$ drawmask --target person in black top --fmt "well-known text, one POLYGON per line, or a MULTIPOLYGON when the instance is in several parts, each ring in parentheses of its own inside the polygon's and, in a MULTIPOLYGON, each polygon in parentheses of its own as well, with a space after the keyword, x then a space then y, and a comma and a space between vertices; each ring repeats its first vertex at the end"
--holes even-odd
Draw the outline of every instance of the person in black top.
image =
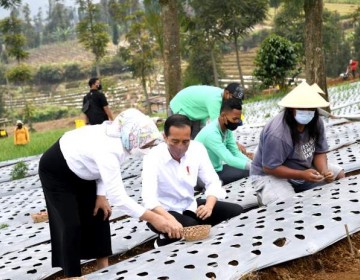
POLYGON ((99 78, 91 78, 88 83, 90 88, 90 92, 85 95, 83 99, 83 108, 82 110, 85 115, 85 120, 86 124, 94 125, 96 124, 100 124, 107 120, 113 121, 113 116, 105 96, 102 92, 100 92, 101 88, 101 84, 99 78))

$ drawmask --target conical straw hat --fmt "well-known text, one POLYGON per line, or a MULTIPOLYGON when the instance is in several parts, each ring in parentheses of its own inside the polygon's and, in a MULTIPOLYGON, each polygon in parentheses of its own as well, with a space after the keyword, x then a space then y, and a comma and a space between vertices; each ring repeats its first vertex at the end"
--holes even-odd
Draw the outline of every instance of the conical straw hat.
POLYGON ((310 86, 314 89, 315 89, 316 92, 321 94, 324 95, 325 95, 325 92, 321 89, 317 83, 315 83, 310 86))
POLYGON ((325 107, 329 106, 329 102, 328 102, 319 94, 317 92, 313 87, 309 86, 306 82, 303 82, 295 88, 286 95, 282 99, 277 105, 289 108, 318 108, 325 107))

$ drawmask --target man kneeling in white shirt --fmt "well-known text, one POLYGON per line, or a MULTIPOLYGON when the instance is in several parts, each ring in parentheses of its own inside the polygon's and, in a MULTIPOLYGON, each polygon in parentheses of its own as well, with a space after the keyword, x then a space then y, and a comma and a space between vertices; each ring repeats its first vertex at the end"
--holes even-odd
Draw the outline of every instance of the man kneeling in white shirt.
POLYGON ((145 156, 143 161, 142 182, 142 194, 143 202, 146 208, 164 217, 174 225, 178 229, 170 235, 163 235, 148 223, 149 228, 160 235, 155 242, 155 247, 169 244, 178 240, 182 237, 182 233, 183 227, 205 224, 215 225, 223 221, 239 215, 243 210, 240 205, 217 200, 225 198, 225 191, 222 187, 219 178, 212 165, 207 152, 202 143, 190 140, 191 134, 190 120, 184 115, 176 114, 171 116, 165 121, 164 128, 164 142, 155 147, 145 156), (204 182, 206 191, 205 192, 206 199, 195 199, 194 194, 194 187, 197 182, 197 176, 204 182))

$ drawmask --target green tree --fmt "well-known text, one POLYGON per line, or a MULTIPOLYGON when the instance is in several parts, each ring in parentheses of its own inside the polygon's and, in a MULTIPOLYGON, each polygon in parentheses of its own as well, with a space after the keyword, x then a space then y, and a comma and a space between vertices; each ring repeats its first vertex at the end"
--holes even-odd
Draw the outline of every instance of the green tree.
POLYGON ((240 63, 239 46, 238 42, 240 37, 245 37, 255 24, 262 22, 266 18, 268 7, 268 0, 249 0, 245 1, 231 0, 224 1, 212 0, 199 0, 203 5, 203 13, 204 17, 213 17, 213 30, 210 34, 221 34, 224 41, 228 37, 232 38, 234 45, 236 54, 238 71, 242 86, 244 86, 244 82, 240 63))
POLYGON ((120 25, 119 26, 123 27, 125 33, 129 33, 129 26, 131 25, 132 19, 131 15, 135 13, 136 11, 140 10, 140 5, 138 0, 108 0, 108 12, 112 21, 117 23, 120 25))
POLYGON ((30 6, 29 8, 29 4, 25 4, 22 8, 22 13, 24 18, 23 25, 22 29, 24 34, 26 38, 27 46, 29 48, 34 48, 38 46, 38 41, 36 37, 36 33, 34 28, 32 24, 30 6))
POLYGON ((161 17, 161 7, 159 2, 158 1, 148 0, 144 0, 145 19, 147 28, 155 39, 158 44, 161 54, 163 54, 163 25, 161 17))
POLYGON ((320 87, 325 93, 325 97, 328 101, 326 78, 325 71, 325 59, 323 43, 323 0, 304 0, 305 22, 305 30, 304 28, 305 36, 304 44, 305 48, 305 56, 306 66, 305 64, 306 79, 309 84, 317 83, 320 87))
POLYGON ((181 76, 181 67, 180 44, 180 31, 178 17, 178 8, 176 0, 159 0, 161 7, 161 11, 163 31, 163 50, 164 72, 165 81, 166 99, 166 104, 168 105, 170 101, 182 87, 181 76))
POLYGON ((136 17, 136 22, 134 19, 129 32, 126 36, 129 46, 127 49, 121 49, 122 56, 124 60, 130 62, 130 64, 133 69, 133 75, 140 78, 144 93, 146 102, 147 112, 149 114, 151 114, 151 104, 149 101, 149 96, 147 90, 147 78, 152 72, 154 68, 154 57, 156 54, 156 45, 155 41, 150 34, 146 28, 146 24, 144 16, 144 12, 138 11, 132 16, 136 17))
POLYGON ((326 76, 333 77, 338 77, 341 73, 345 71, 349 61, 351 57, 350 50, 350 43, 345 37, 345 33, 341 25, 341 21, 339 13, 335 12, 330 12, 325 9, 323 16, 324 20, 323 25, 323 44, 325 56, 326 68, 326 76))
POLYGON ((12 82, 21 86, 23 86, 32 79, 32 70, 28 65, 24 64, 20 64, 14 67, 13 67, 6 72, 6 75, 10 82, 12 82))
POLYGON ((93 4, 91 0, 77 0, 80 5, 80 9, 83 11, 84 15, 83 19, 78 23, 77 27, 78 39, 83 45, 86 49, 91 51, 95 57, 95 63, 97 76, 100 77, 100 72, 99 65, 100 61, 106 54, 106 49, 107 45, 110 40, 110 37, 108 33, 106 24, 97 21, 98 15, 98 5, 93 4))
POLYGON ((294 43, 300 43, 302 48, 303 53, 304 33, 304 26, 305 26, 303 5, 304 5, 303 0, 285 0, 280 10, 277 14, 274 19, 274 32, 278 35, 287 39, 294 43))
POLYGON ((2 7, 6 9, 9 9, 20 5, 21 1, 22 0, 0 0, 0 7, 2 7))
POLYGON ((354 57, 356 60, 360 61, 360 6, 353 14, 353 20, 355 27, 353 39, 354 57))
POLYGON ((2 33, 7 52, 8 55, 15 58, 17 60, 18 64, 29 56, 29 53, 24 50, 24 48, 26 45, 26 37, 22 33, 22 21, 17 18, 12 14, 11 16, 0 21, 0 32, 2 33))
POLYGON ((73 38, 74 31, 73 29, 69 27, 67 28, 63 28, 57 27, 55 31, 51 34, 51 38, 55 41, 57 42, 61 42, 69 40, 72 38, 73 38))
POLYGON ((55 85, 60 83, 63 79, 63 71, 61 67, 60 66, 46 65, 41 65, 39 69, 36 74, 35 78, 39 84, 50 84, 55 85))
POLYGON ((112 28, 112 41, 115 46, 118 46, 120 38, 119 29, 118 25, 116 24, 118 23, 113 23, 112 28))
POLYGON ((326 78, 326 73, 333 74, 331 69, 337 69, 334 71, 338 71, 339 67, 343 67, 344 64, 339 59, 347 54, 347 43, 343 36, 339 31, 339 27, 336 22, 336 14, 331 15, 323 11, 323 1, 319 0, 284 0, 282 7, 275 20, 275 32, 288 39, 293 42, 297 42, 301 44, 301 49, 304 56, 306 65, 305 69, 307 82, 311 84, 315 82, 327 93, 326 78), (333 57, 338 55, 338 58, 333 57))
POLYGON ((188 65, 184 73, 184 79, 183 86, 186 87, 192 85, 200 84, 209 85, 217 85, 216 83, 217 77, 215 77, 220 71, 219 67, 217 63, 215 63, 216 71, 214 71, 213 66, 213 60, 217 61, 220 59, 217 57, 213 59, 211 55, 215 53, 218 54, 216 50, 211 51, 208 44, 206 44, 206 41, 197 41, 197 45, 194 41, 191 45, 197 47, 192 47, 190 53, 188 61, 188 65))
POLYGON ((274 34, 272 34, 263 41, 257 53, 255 60, 255 65, 254 76, 262 82, 264 87, 279 85, 282 89, 285 85, 286 78, 298 74, 299 70, 297 67, 299 62, 299 57, 296 45, 284 38, 274 34))
MULTIPOLYGON (((6 76, 8 80, 9 81, 20 86, 23 99, 25 103, 25 109, 27 105, 28 105, 25 96, 24 86, 31 81, 33 75, 32 74, 32 70, 28 65, 22 64, 18 64, 17 66, 13 67, 6 72, 6 76)), ((11 94, 10 92, 9 90, 9 94, 11 94)))
POLYGON ((42 10, 43 9, 39 8, 38 12, 34 18, 33 20, 34 22, 34 26, 36 33, 35 37, 36 43, 39 47, 40 46, 42 45, 43 37, 44 24, 43 23, 42 10))
MULTIPOLYGON (((218 63, 220 58, 218 53, 216 53, 217 42, 223 40, 223 30, 220 30, 217 26, 220 19, 220 14, 213 11, 214 7, 214 4, 219 4, 212 1, 202 1, 192 0, 191 5, 194 9, 194 16, 190 19, 194 22, 190 22, 188 25, 190 33, 189 36, 190 38, 188 42, 192 47, 192 52, 198 53, 197 45, 202 45, 202 50, 209 53, 201 55, 201 57, 208 56, 208 58, 211 63, 212 68, 208 69, 213 73, 208 75, 213 77, 213 81, 210 83, 219 86, 218 76, 218 63)), ((189 60, 194 62, 199 60, 193 56, 194 60, 189 60)))
POLYGON ((67 8, 64 4, 59 2, 56 2, 51 5, 51 9, 49 9, 49 16, 48 21, 44 28, 44 37, 48 42, 52 42, 56 41, 60 39, 65 40, 69 39, 73 33, 74 29, 74 25, 72 24, 74 19, 73 11, 69 8, 67 8))
MULTIPOLYGON (((0 7, 7 9, 13 8, 18 6, 21 2, 21 0, 0 0, 0 7)), ((3 92, 0 92, 0 115, 4 114, 3 113, 3 92)), ((6 52, 3 51, 1 46, 0 51, 1 57, 1 61, 4 61, 4 58, 6 61, 7 56, 6 52)), ((0 45, 2 42, 4 40, 0 40, 0 45)))

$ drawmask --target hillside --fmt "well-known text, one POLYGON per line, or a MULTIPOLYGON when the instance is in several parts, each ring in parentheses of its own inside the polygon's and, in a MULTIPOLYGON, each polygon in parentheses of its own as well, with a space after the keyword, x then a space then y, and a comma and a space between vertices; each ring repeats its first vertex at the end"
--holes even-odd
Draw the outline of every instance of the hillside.
MULTIPOLYGON (((31 49, 29 52, 29 57, 26 61, 28 64, 35 67, 46 64, 66 64, 75 62, 81 64, 87 65, 93 63, 94 58, 92 53, 89 51, 87 51, 78 41, 74 40, 72 41, 68 41, 45 45, 35 49, 31 49)), ((116 54, 116 46, 109 42, 107 50, 108 54, 112 56, 116 54)))

